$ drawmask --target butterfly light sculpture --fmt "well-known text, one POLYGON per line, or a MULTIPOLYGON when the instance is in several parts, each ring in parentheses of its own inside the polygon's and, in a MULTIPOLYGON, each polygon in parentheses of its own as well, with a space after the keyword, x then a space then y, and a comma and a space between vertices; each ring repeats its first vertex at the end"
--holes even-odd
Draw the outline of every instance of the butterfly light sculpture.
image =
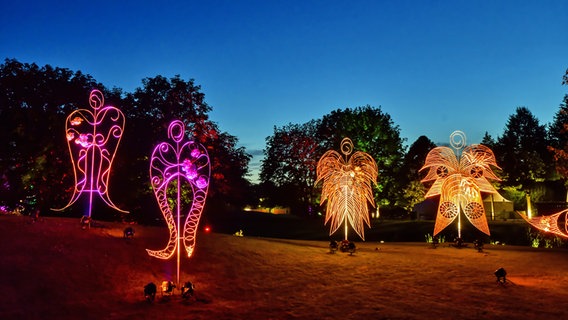
POLYGON ((469 221, 478 229, 488 235, 490 234, 481 195, 482 192, 489 193, 498 193, 488 180, 501 180, 492 172, 492 167, 499 168, 494 155, 490 148, 480 144, 466 145, 466 138, 464 133, 460 131, 454 131, 450 137, 450 143, 456 152, 448 147, 436 147, 429 152, 426 158, 425 165, 419 170, 430 169, 422 181, 423 183, 435 181, 425 196, 427 198, 440 196, 439 204, 434 233, 436 235, 458 218, 458 237, 461 237, 461 230, 460 211, 462 210, 469 221))
POLYGON ((74 172, 74 179, 75 183, 72 197, 67 205, 59 209, 51 209, 57 211, 62 211, 74 204, 83 193, 87 193, 89 197, 88 217, 91 217, 93 196, 97 195, 110 207, 121 212, 127 213, 128 211, 119 209, 111 200, 109 194, 109 179, 113 161, 124 130, 125 118, 120 110, 111 106, 104 106, 104 95, 98 90, 92 90, 89 97, 89 103, 93 110, 79 109, 72 112, 66 119, 66 136, 74 172))
POLYGON ((568 209, 559 212, 551 215, 535 217, 530 218, 524 214, 517 212, 523 219, 536 228, 544 232, 551 233, 568 239, 568 209))
POLYGON ((337 231, 344 222, 345 228, 345 238, 347 241, 348 231, 348 222, 364 241, 364 222, 370 227, 370 222, 367 202, 375 206, 371 183, 377 183, 378 169, 375 161, 369 154, 359 151, 353 153, 353 142, 348 138, 344 138, 341 143, 340 149, 343 156, 334 150, 327 151, 319 160, 317 166, 317 178, 316 183, 323 181, 321 200, 321 205, 327 200, 325 224, 331 220, 330 235, 337 231))
POLYGON ((175 120, 170 123, 168 130, 168 137, 172 142, 162 142, 155 147, 150 160, 150 177, 155 196, 169 229, 169 238, 166 247, 161 250, 147 250, 149 255, 161 259, 170 259, 177 251, 177 275, 179 284, 179 270, 182 244, 187 257, 191 257, 195 247, 197 228, 204 207, 210 180, 210 160, 206 149, 200 144, 193 141, 184 141, 185 133, 185 124, 181 121, 175 120), (188 202, 183 200, 182 193, 187 193, 181 187, 188 188, 193 198, 188 202), (182 215, 186 216, 182 224, 182 215))

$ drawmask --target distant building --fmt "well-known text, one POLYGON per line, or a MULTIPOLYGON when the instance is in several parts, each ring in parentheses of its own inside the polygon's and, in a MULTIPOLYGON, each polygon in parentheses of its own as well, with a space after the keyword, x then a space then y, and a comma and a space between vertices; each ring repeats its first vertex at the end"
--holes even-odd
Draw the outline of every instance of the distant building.
POLYGON ((503 220, 515 218, 519 218, 514 214, 514 203, 506 199, 499 194, 486 194, 483 199, 483 203, 486 214, 489 221, 494 220, 503 220))

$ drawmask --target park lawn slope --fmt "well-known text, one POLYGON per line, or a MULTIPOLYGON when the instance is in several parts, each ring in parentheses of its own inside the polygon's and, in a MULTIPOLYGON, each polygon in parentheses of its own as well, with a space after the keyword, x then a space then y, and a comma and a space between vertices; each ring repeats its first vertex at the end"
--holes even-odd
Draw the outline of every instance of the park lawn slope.
POLYGON ((166 228, 134 225, 135 235, 133 239, 123 239, 124 224, 107 222, 88 230, 81 230, 77 219, 47 218, 33 224, 24 217, 0 216, 0 319, 343 319, 460 319, 491 319, 514 318, 541 319, 568 318, 565 306, 568 252, 562 249, 536 249, 527 247, 486 245, 482 254, 471 248, 457 249, 444 244, 435 250, 421 242, 357 242, 358 251, 352 256, 346 253, 329 254, 327 241, 282 239, 198 232, 196 253, 189 259, 181 258, 181 281, 192 281, 196 287, 196 299, 185 301, 179 297, 179 291, 168 300, 158 296, 153 304, 145 302, 142 291, 145 284, 169 279, 176 281, 176 259, 161 260, 148 256, 145 249, 162 249, 169 235, 166 228), (511 282, 507 286, 497 285, 493 273, 498 267, 505 267, 511 282))

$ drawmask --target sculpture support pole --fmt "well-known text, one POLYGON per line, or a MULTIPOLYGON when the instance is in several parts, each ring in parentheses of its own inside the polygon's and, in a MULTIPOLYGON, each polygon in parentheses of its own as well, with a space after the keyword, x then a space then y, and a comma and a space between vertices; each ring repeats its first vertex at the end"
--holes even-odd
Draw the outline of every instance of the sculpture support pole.
MULTIPOLYGON (((95 156, 91 156, 91 168, 90 177, 89 196, 89 200, 88 217, 91 218, 92 212, 93 190, 94 192, 94 176, 95 160, 95 156)), ((96 130, 94 126, 93 131, 93 137, 97 136, 96 135, 96 130)))
MULTIPOLYGON (((178 166, 177 173, 178 171, 177 180, 177 229, 180 230, 180 218, 181 194, 180 177, 179 172, 179 168, 178 166)), ((180 282, 180 269, 181 245, 181 241, 182 235, 181 237, 178 232, 177 243, 177 272, 176 279, 177 285, 179 288, 180 282)))
POLYGON ((461 208, 459 204, 458 205, 458 238, 461 238, 461 208))

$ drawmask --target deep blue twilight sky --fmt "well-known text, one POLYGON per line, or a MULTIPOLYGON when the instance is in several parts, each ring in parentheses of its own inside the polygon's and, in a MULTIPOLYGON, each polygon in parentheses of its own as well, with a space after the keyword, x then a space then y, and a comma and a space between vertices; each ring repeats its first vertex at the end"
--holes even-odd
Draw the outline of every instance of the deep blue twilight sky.
POLYGON ((450 133, 459 129, 466 133, 469 143, 478 143, 486 131, 495 138, 502 134, 508 118, 518 106, 527 106, 542 124, 550 123, 568 89, 560 83, 568 65, 568 1, 479 0, 475 1, 334 1, 299 0, 219 1, 12 1, 2 0, 0 14, 0 58, 15 58, 20 61, 61 67, 90 74, 109 88, 118 87, 132 93, 145 77, 181 75, 184 80, 193 78, 205 94, 207 103, 214 108, 210 116, 225 131, 239 138, 240 144, 255 156, 250 168, 254 172, 258 169, 266 137, 273 133, 273 127, 319 118, 335 109, 371 104, 390 115, 409 145, 424 134, 436 143, 448 142, 450 133))

